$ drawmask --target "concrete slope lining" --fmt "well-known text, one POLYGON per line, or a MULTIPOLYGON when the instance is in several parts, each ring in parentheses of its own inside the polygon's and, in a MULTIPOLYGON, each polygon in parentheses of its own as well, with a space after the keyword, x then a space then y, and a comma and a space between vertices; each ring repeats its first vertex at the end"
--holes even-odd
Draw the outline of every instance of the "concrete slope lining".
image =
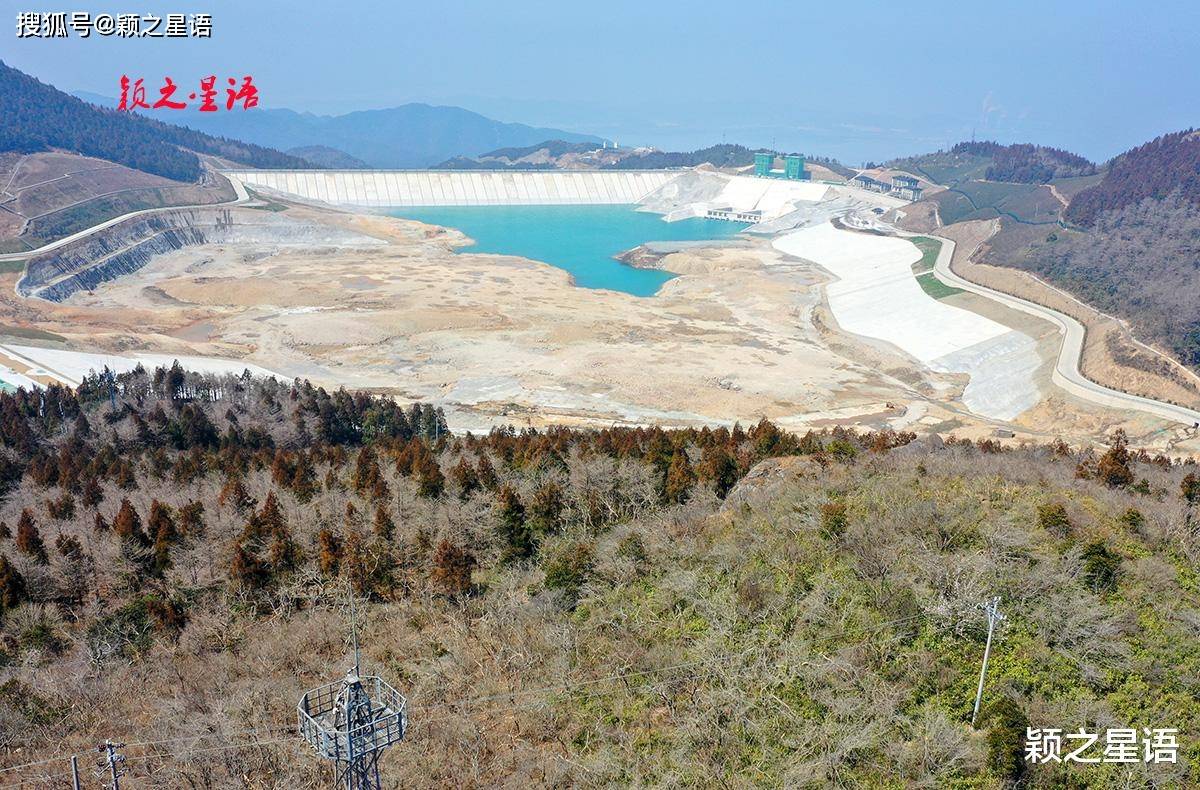
MULTIPOLYGON (((39 374, 76 387, 89 373, 100 372, 106 367, 115 373, 134 371, 139 364, 149 370, 161 367, 170 367, 177 360, 186 370, 217 375, 240 375, 248 369, 252 375, 283 379, 279 374, 255 364, 240 360, 214 357, 137 352, 127 355, 6 344, 0 346, 0 357, 29 365, 39 374)), ((22 376, 23 381, 10 381, 15 386, 40 386, 35 382, 22 376)), ((0 378, 7 380, 8 376, 0 374, 0 378)))
POLYGON ((826 288, 831 313, 845 331, 891 343, 932 370, 949 373, 966 373, 969 379, 961 400, 974 413, 991 419, 1010 420, 1037 403, 1042 398, 1033 375, 1040 363, 1034 338, 985 317, 929 297, 919 285, 910 267, 922 258, 921 250, 905 239, 837 229, 829 222, 782 235, 773 245, 785 253, 814 262, 838 278, 826 288))
POLYGON ((381 207, 478 205, 548 205, 633 204, 681 175, 678 171, 310 171, 234 170, 224 174, 252 187, 258 187, 330 204, 381 207))
POLYGON ((935 275, 946 284, 984 296, 1012 308, 1054 323, 1063 335, 1063 346, 1052 373, 1052 380, 1057 386, 1078 397, 1108 408, 1133 410, 1175 422, 1193 425, 1200 423, 1200 411, 1123 392, 1100 385, 1086 378, 1079 367, 1087 330, 1079 321, 1065 314, 1047 307, 976 284, 954 273, 951 266, 955 245, 952 240, 936 236, 942 243, 942 248, 935 263, 935 275))

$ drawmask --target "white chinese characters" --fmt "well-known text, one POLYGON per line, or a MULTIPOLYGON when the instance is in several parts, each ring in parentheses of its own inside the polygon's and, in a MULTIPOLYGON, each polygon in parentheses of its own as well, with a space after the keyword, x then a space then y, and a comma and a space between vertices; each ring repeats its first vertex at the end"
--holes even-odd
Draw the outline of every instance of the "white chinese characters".
POLYGON ((1100 734, 1080 728, 1077 732, 1069 732, 1056 728, 1026 728, 1025 756, 1026 762, 1039 763, 1055 762, 1092 764, 1101 763, 1176 763, 1178 748, 1178 730, 1173 728, 1144 728, 1140 731, 1134 728, 1109 728, 1104 733, 1103 746, 1100 745, 1100 734))
POLYGON ((104 13, 93 15, 89 12, 25 12, 17 13, 16 33, 18 38, 68 38, 72 31, 81 38, 88 38, 94 33, 100 36, 114 36, 122 38, 212 38, 212 16, 206 13, 170 13, 163 15, 127 13, 113 14, 104 13))

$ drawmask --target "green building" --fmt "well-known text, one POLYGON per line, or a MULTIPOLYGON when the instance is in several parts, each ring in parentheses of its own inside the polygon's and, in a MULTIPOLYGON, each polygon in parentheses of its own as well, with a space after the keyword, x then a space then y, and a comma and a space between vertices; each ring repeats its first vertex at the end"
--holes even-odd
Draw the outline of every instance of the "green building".
POLYGON ((758 177, 781 178, 792 180, 807 180, 809 175, 805 168, 805 158, 801 155, 785 155, 784 160, 784 170, 774 170, 775 156, 772 152, 756 152, 754 156, 754 175, 758 177))
POLYGON ((785 158, 785 166, 784 177, 791 180, 803 180, 808 178, 808 174, 805 169, 805 160, 803 156, 797 155, 787 155, 785 158))

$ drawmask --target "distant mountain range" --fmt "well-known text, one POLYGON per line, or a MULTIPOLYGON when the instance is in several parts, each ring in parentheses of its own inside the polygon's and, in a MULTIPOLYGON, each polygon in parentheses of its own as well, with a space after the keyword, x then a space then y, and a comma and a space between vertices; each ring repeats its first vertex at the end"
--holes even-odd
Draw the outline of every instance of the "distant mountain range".
MULTIPOLYGON (((755 152, 761 150, 734 144, 719 144, 688 152, 671 152, 650 148, 633 148, 599 147, 593 142, 578 143, 559 140, 547 140, 533 145, 504 148, 486 152, 474 157, 457 156, 432 166, 436 169, 495 169, 532 170, 561 169, 651 169, 683 168, 710 165, 720 168, 746 168, 753 164, 755 152)), ((854 173, 832 159, 809 156, 809 164, 818 164, 845 178, 854 173)))
POLYGON ((55 148, 111 161, 138 170, 178 181, 194 181, 201 175, 197 152, 259 167, 298 167, 304 164, 300 159, 256 145, 249 145, 158 122, 149 118, 97 107, 75 98, 0 61, 0 151, 36 152, 55 148))
POLYGON ((340 150, 325 145, 310 145, 288 149, 287 154, 303 159, 318 167, 333 169, 366 169, 370 167, 367 163, 340 150))
MULTIPOLYGON (((195 110, 153 112, 155 119, 212 134, 285 150, 319 146, 346 154, 375 168, 424 168, 457 156, 471 157, 497 148, 526 146, 550 139, 601 144, 601 138, 549 128, 540 128, 518 123, 504 123, 459 107, 410 103, 389 109, 358 111, 336 116, 324 116, 284 109, 261 109, 225 111, 202 114, 195 110)), ((78 91, 75 96, 104 107, 115 107, 116 99, 78 91)))

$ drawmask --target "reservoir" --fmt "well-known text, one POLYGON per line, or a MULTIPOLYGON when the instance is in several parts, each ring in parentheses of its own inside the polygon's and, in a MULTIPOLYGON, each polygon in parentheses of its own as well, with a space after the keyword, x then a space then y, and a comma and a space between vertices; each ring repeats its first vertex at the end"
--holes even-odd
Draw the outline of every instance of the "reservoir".
POLYGON ((728 221, 693 218, 666 223, 656 214, 636 211, 631 205, 548 205, 494 206, 415 207, 390 210, 391 215, 460 230, 475 242, 461 251, 519 256, 547 263, 567 271, 579 287, 617 290, 637 296, 651 296, 674 274, 662 271, 635 268, 616 260, 614 256, 646 242, 715 240, 733 237, 747 225, 728 221))

